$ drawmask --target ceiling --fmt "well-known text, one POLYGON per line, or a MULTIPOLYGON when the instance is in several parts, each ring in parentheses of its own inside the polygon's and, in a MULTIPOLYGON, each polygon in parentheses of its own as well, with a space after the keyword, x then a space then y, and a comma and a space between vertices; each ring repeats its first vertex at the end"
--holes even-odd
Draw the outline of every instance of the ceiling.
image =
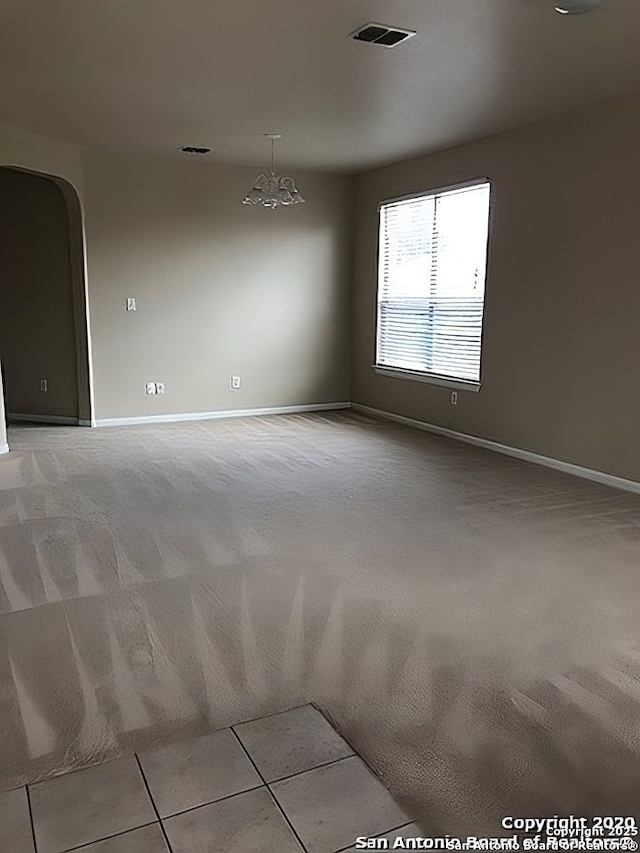
POLYGON ((554 0, 0 0, 0 121, 78 145, 132 151, 159 151, 172 155, 183 145, 208 146, 214 162, 257 165, 269 161, 269 146, 261 133, 282 132, 278 153, 282 166, 334 170, 359 170, 479 138, 583 104, 640 87, 640 0, 605 0, 595 13, 573 17, 554 13, 554 0), (352 40, 347 35, 369 21, 416 30, 418 35, 391 49, 352 40))

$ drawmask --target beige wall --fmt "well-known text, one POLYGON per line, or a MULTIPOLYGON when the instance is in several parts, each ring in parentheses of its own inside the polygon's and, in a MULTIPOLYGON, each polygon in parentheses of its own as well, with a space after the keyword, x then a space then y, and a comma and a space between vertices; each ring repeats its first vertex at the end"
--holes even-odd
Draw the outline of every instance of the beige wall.
POLYGON ((358 176, 357 191, 353 361, 353 399, 357 402, 639 481, 640 475, 640 243, 640 93, 602 103, 434 155, 400 163, 358 176), (486 176, 493 181, 494 203, 484 327, 483 384, 480 393, 460 392, 458 407, 451 406, 449 390, 423 383, 379 376, 372 370, 375 324, 377 205, 383 199, 486 176))
POLYGON ((298 207, 273 211, 244 207, 241 202, 257 174, 257 169, 222 167, 190 161, 89 154, 84 163, 85 208, 96 415, 97 419, 348 401, 350 397, 350 256, 352 241, 352 179, 321 174, 294 174, 307 203, 298 207), (144 396, 146 382, 165 382, 165 396, 144 396), (242 390, 233 393, 228 387, 231 375, 241 376, 242 390), (125 312, 127 296, 137 299, 137 312, 125 312))
POLYGON ((0 168, 0 355, 4 364, 7 407, 11 414, 51 415, 78 418, 77 368, 71 275, 68 210, 63 195, 53 181, 12 169, 0 168), (41 391, 40 382, 47 379, 48 391, 41 391))

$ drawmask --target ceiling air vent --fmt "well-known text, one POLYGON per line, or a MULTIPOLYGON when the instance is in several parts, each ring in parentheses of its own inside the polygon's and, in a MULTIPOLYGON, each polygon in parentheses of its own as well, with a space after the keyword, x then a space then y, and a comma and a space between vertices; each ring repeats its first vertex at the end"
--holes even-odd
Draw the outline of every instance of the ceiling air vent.
POLYGON ((406 30, 375 23, 368 23, 350 35, 353 39, 381 45, 387 47, 392 47, 409 38, 415 35, 416 31, 406 30))
POLYGON ((185 146, 180 149, 183 153, 203 155, 210 153, 211 149, 206 147, 185 146))

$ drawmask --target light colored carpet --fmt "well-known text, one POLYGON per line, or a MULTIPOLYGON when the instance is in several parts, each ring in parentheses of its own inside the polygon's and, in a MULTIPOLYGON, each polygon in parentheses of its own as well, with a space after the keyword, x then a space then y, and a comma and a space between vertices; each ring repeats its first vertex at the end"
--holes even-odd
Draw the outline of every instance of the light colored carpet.
POLYGON ((496 834, 502 815, 583 814, 635 814, 640 800, 640 498, 413 430, 348 413, 103 429, 21 427, 10 430, 12 453, 0 459, 0 787, 13 787, 57 772, 310 702, 318 704, 400 800, 420 810, 429 833, 496 834))

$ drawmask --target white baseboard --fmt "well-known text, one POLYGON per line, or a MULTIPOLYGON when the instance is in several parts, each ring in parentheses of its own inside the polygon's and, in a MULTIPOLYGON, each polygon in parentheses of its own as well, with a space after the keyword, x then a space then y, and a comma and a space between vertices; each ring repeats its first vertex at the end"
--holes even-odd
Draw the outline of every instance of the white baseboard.
POLYGON ((78 418, 64 416, 50 415, 9 413, 8 418, 10 422, 23 423, 37 423, 63 425, 79 425, 78 418))
POLYGON ((5 454, 9 452, 9 448, 8 444, 4 443, 5 444, 0 444, 0 455, 5 454))
POLYGON ((146 416, 98 419, 93 424, 98 427, 135 425, 140 424, 154 424, 243 417, 279 414, 290 414, 351 408, 351 402, 337 402, 306 405, 229 410, 206 412, 152 415, 146 416))
POLYGON ((640 494, 640 482, 619 477, 575 464, 559 460, 530 451, 506 445, 425 422, 381 410, 357 403, 352 403, 352 410, 401 423, 411 427, 450 438, 543 466, 586 479, 608 486, 640 494))

